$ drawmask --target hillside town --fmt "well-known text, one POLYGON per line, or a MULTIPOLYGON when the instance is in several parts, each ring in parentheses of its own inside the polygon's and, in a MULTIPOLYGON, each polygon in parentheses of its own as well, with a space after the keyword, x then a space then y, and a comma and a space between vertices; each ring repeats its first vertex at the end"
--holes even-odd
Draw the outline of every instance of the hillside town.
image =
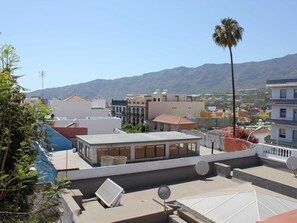
MULTIPOLYGON (((48 123, 44 128, 48 135, 48 146, 52 151, 48 163, 44 181, 52 181, 57 177, 67 176, 71 183, 68 193, 62 195, 65 222, 90 222, 95 213, 104 222, 124 221, 133 222, 162 222, 163 211, 159 208, 163 202, 153 191, 161 185, 169 185, 172 195, 166 204, 166 215, 171 222, 215 221, 219 218, 241 219, 247 212, 242 195, 246 199, 256 191, 259 200, 251 200, 249 205, 262 205, 266 211, 262 216, 281 218, 283 210, 292 211, 297 208, 297 204, 291 199, 296 199, 296 181, 290 172, 296 163, 289 165, 288 161, 291 156, 296 156, 297 138, 297 109, 296 105, 297 93, 297 79, 267 80, 265 92, 271 93, 261 98, 244 98, 244 95, 253 95, 254 89, 236 92, 236 136, 232 134, 233 130, 231 125, 232 111, 229 106, 222 103, 230 100, 230 96, 221 94, 191 95, 172 93, 168 90, 156 90, 150 94, 129 94, 124 98, 107 101, 102 98, 90 100, 77 95, 62 99, 45 100, 39 97, 26 98, 28 103, 43 102, 49 110, 48 123), (235 216, 222 215, 216 209, 222 209, 218 202, 234 202, 237 198, 236 204, 243 207, 235 216), (194 170, 199 162, 206 170, 203 174, 194 170), (213 200, 209 209, 202 208, 207 199, 213 200), (286 206, 272 203, 276 195, 286 206), (100 195, 96 189, 106 187, 104 193, 100 195), (105 199, 113 199, 118 201, 109 205, 105 199), (118 187, 123 189, 120 194, 113 194, 118 187), (205 214, 210 211, 215 213, 211 215, 205 214), (272 209, 271 205, 276 205, 277 209, 272 209), (200 196, 206 199, 202 202, 200 196), (194 187, 200 188, 198 192, 194 187)), ((250 210, 248 215, 254 215, 260 210, 256 206, 254 211, 250 210)), ((45 148, 38 144, 39 151, 44 152, 45 148)))
POLYGON ((33 2, 3 3, 0 45, 0 223, 212 223, 297 223, 297 66, 295 18, 296 3, 264 2, 252 3, 248 1, 218 3, 203 1, 123 1, 100 1, 72 2, 54 0, 49 2, 33 2), (238 17, 233 19, 228 14, 238 17))

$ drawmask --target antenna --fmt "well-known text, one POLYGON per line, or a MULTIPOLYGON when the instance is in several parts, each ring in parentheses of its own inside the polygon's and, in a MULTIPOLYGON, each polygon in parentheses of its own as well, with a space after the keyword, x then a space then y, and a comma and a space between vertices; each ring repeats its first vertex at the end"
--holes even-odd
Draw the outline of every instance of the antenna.
POLYGON ((203 160, 199 160, 195 166, 195 170, 198 175, 202 176, 206 175, 209 171, 209 166, 208 162, 207 162, 203 160))
POLYGON ((43 92, 44 94, 43 89, 44 91, 44 80, 45 74, 46 72, 42 70, 42 71, 39 72, 39 75, 42 79, 42 97, 41 98, 43 103, 44 96, 43 92))
POLYGON ((289 169, 292 170, 292 171, 296 178, 297 174, 297 157, 295 156, 291 156, 286 160, 286 164, 289 169))

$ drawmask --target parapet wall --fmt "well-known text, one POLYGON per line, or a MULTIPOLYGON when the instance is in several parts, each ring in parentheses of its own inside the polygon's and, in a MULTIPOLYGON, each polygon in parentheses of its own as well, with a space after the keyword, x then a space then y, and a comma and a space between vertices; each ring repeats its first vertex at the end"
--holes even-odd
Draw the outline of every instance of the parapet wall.
MULTIPOLYGON (((202 179, 206 178, 200 176, 196 174, 194 165, 187 165, 187 166, 172 168, 149 171, 118 175, 107 176, 97 177, 85 179, 79 179, 71 180, 71 188, 79 189, 83 194, 85 198, 93 197, 95 192, 100 186, 108 177, 123 188, 127 192, 135 191, 140 190, 147 188, 151 188, 160 186, 163 184, 172 184, 190 181, 193 180, 202 179)), ((220 163, 230 165, 232 169, 235 168, 244 168, 259 165, 259 158, 255 155, 248 156, 232 159, 221 160, 220 163)), ((218 172, 216 172, 214 163, 218 161, 214 160, 209 162, 210 167, 210 171, 206 177, 214 176, 218 172)), ((214 159, 216 155, 212 155, 214 159)), ((150 162, 152 166, 154 162, 150 162)))

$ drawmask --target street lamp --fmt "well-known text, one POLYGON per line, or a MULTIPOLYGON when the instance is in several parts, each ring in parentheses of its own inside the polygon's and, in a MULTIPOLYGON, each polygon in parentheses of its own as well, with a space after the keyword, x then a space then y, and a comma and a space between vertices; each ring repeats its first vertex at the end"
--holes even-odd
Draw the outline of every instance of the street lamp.
POLYGON ((255 132, 263 128, 264 128, 264 126, 260 126, 258 127, 249 133, 248 138, 247 136, 247 141, 249 141, 250 136, 255 132))

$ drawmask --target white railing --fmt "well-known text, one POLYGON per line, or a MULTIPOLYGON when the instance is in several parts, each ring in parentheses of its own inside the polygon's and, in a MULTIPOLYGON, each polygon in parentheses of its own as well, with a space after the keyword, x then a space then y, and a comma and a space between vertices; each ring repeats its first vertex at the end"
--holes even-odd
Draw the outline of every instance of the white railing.
POLYGON ((260 143, 256 145, 256 149, 257 153, 260 158, 264 158, 273 160, 281 162, 286 162, 287 158, 291 156, 297 156, 297 150, 285 147, 274 145, 272 145, 260 143))

